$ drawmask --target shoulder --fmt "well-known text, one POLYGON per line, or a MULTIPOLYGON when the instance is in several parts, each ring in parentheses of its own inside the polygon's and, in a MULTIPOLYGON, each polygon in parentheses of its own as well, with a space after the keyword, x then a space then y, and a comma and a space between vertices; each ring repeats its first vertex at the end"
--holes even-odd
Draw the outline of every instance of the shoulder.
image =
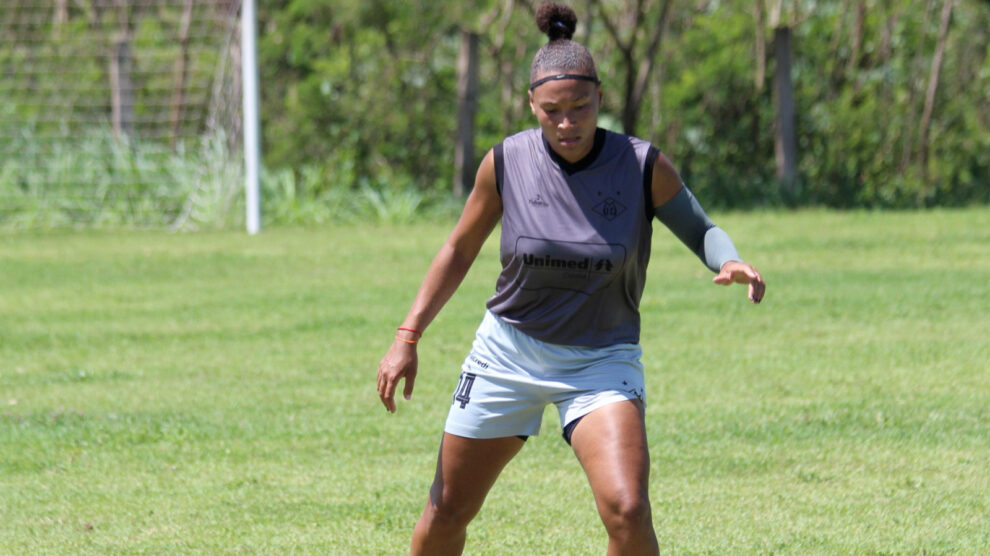
POLYGON ((652 147, 651 143, 637 137, 605 129, 603 129, 605 137, 604 143, 600 157, 603 161, 610 160, 614 161, 621 160, 634 161, 640 168, 648 171, 652 163, 652 158, 656 149, 652 147))
POLYGON ((528 161, 533 160, 545 153, 543 145, 542 131, 538 129, 527 129, 505 137, 497 146, 500 164, 504 161, 508 164, 524 164, 528 161))
POLYGON ((652 198, 655 208, 664 204, 676 195, 683 188, 683 183, 679 174, 669 159, 660 151, 656 149, 656 155, 652 167, 651 186, 652 198))
POLYGON ((514 147, 520 145, 529 145, 540 141, 542 137, 540 129, 526 129, 513 134, 503 139, 502 144, 514 147))
POLYGON ((638 137, 604 129, 606 138, 606 146, 610 145, 616 148, 627 149, 633 149, 638 153, 642 152, 644 153, 652 146, 651 143, 638 137))
POLYGON ((637 163, 642 165, 644 173, 644 188, 648 188, 654 206, 662 205, 675 195, 683 186, 679 174, 667 156, 657 147, 650 142, 634 136, 606 130, 608 145, 619 151, 627 151, 635 153, 637 163))
MULTIPOLYGON (((537 129, 528 129, 516 133, 505 138, 493 148, 497 171, 500 178, 505 168, 515 168, 527 166, 547 155, 541 130, 537 129)), ((499 184, 501 187, 501 178, 499 184)))
POLYGON ((479 165, 474 185, 467 201, 468 205, 488 206, 492 211, 498 212, 501 210, 501 195, 496 160, 497 146, 487 152, 479 165))

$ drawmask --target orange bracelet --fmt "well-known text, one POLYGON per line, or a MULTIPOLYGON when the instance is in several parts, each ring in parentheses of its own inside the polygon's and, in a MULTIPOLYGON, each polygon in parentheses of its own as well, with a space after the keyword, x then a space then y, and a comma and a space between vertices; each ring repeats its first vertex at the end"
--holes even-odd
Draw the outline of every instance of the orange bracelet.
POLYGON ((396 330, 402 331, 406 331, 414 333, 419 335, 421 336, 424 334, 420 331, 412 328, 405 327, 401 327, 401 326, 396 330))
POLYGON ((403 338, 396 334, 395 339, 396 339, 405 343, 410 344, 417 344, 419 340, 415 340, 403 338))

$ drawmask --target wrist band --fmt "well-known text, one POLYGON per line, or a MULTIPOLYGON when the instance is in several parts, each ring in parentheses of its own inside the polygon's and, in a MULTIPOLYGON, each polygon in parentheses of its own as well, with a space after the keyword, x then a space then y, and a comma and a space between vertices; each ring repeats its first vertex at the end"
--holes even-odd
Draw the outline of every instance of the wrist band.
POLYGON ((420 336, 424 334, 420 331, 412 328, 404 327, 398 327, 398 329, 396 330, 402 331, 406 331, 421 335, 420 336))
POLYGON ((395 339, 403 342, 409 344, 417 344, 419 340, 414 340, 403 338, 397 335, 396 334, 395 339))

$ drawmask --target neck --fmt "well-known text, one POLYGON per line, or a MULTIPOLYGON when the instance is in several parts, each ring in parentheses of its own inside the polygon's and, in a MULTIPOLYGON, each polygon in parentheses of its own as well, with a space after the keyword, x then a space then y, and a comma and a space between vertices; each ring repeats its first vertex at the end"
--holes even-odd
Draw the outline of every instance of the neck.
POLYGON ((597 127, 593 142, 588 152, 576 160, 572 161, 564 157, 554 150, 545 137, 543 137, 544 145, 553 160, 568 174, 572 174, 586 168, 596 160, 604 145, 606 134, 605 130, 597 127))

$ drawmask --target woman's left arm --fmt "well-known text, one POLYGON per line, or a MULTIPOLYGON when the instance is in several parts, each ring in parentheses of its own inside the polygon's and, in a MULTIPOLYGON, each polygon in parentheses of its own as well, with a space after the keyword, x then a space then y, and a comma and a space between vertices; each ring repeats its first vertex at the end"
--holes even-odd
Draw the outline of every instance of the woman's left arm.
POLYGON ((655 215, 712 270, 717 273, 712 282, 724 285, 735 283, 749 284, 748 298, 756 304, 763 300, 766 286, 763 278, 755 268, 742 261, 727 233, 712 222, 688 188, 683 183, 670 161, 660 152, 653 166, 651 188, 655 215))

